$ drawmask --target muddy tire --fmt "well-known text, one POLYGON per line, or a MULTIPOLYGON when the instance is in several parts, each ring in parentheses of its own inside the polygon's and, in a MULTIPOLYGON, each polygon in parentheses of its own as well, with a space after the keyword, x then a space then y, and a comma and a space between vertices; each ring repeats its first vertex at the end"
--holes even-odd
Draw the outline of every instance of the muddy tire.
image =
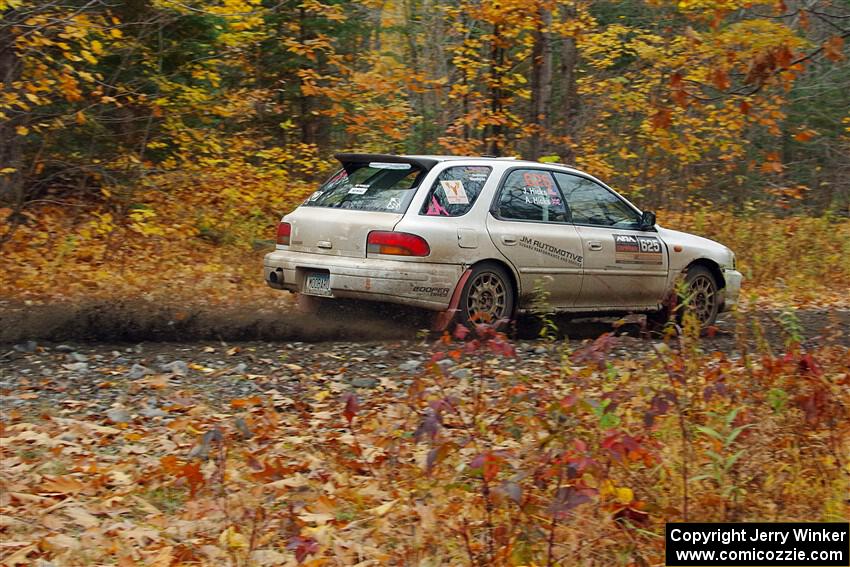
POLYGON ((685 297, 677 296, 675 306, 665 305, 661 310, 647 314, 647 328, 651 331, 661 331, 674 315, 676 324, 682 325, 685 313, 691 313, 695 315, 703 330, 710 326, 715 324, 720 308, 718 293, 719 287, 714 275, 704 266, 696 265, 688 268, 685 277, 685 297))
POLYGON ((698 265, 689 267, 686 274, 685 281, 686 297, 680 299, 679 320, 683 317, 685 313, 693 313, 703 329, 715 324, 720 306, 719 285, 711 271, 704 267, 698 265))
POLYGON ((512 319, 514 315, 515 301, 515 293, 510 275, 504 268, 496 264, 484 263, 474 267, 462 291, 458 307, 458 316, 459 322, 464 324, 487 323, 494 324, 499 321, 512 319))

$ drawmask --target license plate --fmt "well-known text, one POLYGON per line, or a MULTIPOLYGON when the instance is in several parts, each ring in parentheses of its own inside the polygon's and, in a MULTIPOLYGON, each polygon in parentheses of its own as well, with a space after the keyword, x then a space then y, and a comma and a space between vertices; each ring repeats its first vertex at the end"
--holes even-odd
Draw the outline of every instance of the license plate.
POLYGON ((332 294, 330 289, 329 274, 323 273, 311 273, 306 276, 304 288, 302 292, 309 295, 326 296, 331 296, 332 294))

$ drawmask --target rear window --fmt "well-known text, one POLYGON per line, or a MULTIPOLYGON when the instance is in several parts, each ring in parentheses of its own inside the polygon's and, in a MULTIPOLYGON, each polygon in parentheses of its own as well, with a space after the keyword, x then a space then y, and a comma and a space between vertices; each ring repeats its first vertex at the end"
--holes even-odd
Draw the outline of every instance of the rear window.
POLYGON ((424 173, 419 167, 405 163, 390 163, 372 162, 359 164, 344 164, 344 168, 337 172, 303 203, 308 206, 402 213, 406 209, 424 173))
POLYGON ((441 172, 431 188, 420 213, 429 216, 447 216, 454 217, 463 215, 471 209, 488 178, 492 168, 485 166, 455 166, 447 168, 441 172))

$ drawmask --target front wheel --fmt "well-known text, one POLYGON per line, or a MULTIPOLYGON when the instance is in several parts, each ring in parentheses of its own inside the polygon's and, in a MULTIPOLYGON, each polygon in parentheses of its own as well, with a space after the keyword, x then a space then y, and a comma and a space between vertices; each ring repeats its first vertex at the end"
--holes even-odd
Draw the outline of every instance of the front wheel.
POLYGON ((702 328, 713 325, 716 321, 719 310, 719 304, 718 285, 712 273, 706 268, 702 266, 693 266, 687 270, 685 281, 686 296, 683 302, 683 312, 690 312, 695 316, 702 328))
POLYGON ((671 319, 671 313, 675 312, 675 322, 681 324, 685 313, 693 313, 703 330, 716 322, 720 307, 717 282, 712 272, 703 266, 696 265, 689 268, 686 273, 682 289, 683 295, 678 296, 674 305, 666 305, 661 310, 647 315, 647 323, 651 330, 661 330, 671 319))
POLYGON ((494 324, 501 320, 508 319, 513 316, 515 301, 515 295, 510 276, 504 268, 495 264, 481 264, 474 267, 464 287, 460 298, 459 311, 460 318, 462 323, 487 323, 494 324))

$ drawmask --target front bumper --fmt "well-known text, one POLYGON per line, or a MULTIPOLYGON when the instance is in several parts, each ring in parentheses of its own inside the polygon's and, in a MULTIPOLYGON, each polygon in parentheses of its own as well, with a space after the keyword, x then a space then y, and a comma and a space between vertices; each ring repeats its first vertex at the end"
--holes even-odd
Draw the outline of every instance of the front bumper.
POLYGON ((390 260, 379 258, 357 258, 277 250, 264 256, 264 279, 270 287, 295 292, 302 292, 307 274, 311 272, 328 272, 330 279, 330 288, 333 297, 362 299, 403 304, 434 310, 447 310, 452 293, 464 270, 462 265, 390 260))
POLYGON ((741 273, 733 269, 723 269, 723 275, 725 282, 725 286, 722 291, 724 295, 721 307, 722 311, 727 311, 738 304, 743 277, 741 273))

